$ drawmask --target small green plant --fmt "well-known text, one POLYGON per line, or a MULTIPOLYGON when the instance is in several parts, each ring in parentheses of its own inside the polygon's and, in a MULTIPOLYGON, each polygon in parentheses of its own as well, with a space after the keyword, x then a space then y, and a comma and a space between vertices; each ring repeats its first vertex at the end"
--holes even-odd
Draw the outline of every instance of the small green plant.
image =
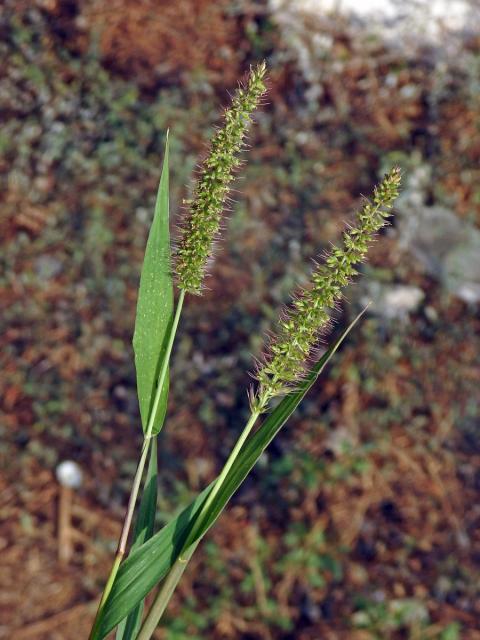
POLYGON ((358 609, 352 616, 351 622, 354 628, 368 630, 369 636, 373 640, 381 640, 386 637, 390 637, 394 633, 402 630, 408 632, 408 637, 414 639, 427 637, 436 640, 459 640, 460 625, 456 622, 451 623, 441 629, 437 627, 433 633, 429 630, 430 620, 428 609, 422 601, 414 598, 401 598, 383 602, 374 602, 362 599, 358 604, 358 609))
POLYGON ((330 323, 330 311, 341 301, 342 290, 356 274, 376 233, 385 225, 400 185, 400 174, 397 168, 388 173, 358 214, 356 226, 345 230, 342 247, 333 247, 313 269, 310 285, 297 292, 290 306, 282 312, 276 334, 270 338, 265 355, 258 361, 254 375, 256 382, 249 391, 250 416, 218 477, 177 516, 154 534, 154 520, 157 497, 157 437, 165 420, 169 383, 169 362, 186 294, 200 294, 221 224, 221 216, 252 116, 265 91, 265 63, 250 71, 246 84, 238 89, 224 115, 224 125, 216 133, 200 173, 181 228, 181 235, 175 255, 174 275, 179 293, 174 306, 174 278, 172 274, 169 228, 169 181, 168 136, 153 222, 147 244, 139 291, 133 343, 137 376, 137 388, 144 439, 117 551, 90 636, 91 640, 98 640, 117 627, 117 640, 146 640, 151 637, 195 549, 268 445, 288 419, 318 377, 359 317, 321 357, 315 359, 318 337, 326 333, 330 323), (144 597, 163 579, 162 585, 142 623, 144 597), (125 557, 136 505, 140 492, 141 497, 129 556, 125 557), (263 415, 263 422, 252 435, 253 429, 263 415), (281 398, 272 409, 272 399, 281 398))

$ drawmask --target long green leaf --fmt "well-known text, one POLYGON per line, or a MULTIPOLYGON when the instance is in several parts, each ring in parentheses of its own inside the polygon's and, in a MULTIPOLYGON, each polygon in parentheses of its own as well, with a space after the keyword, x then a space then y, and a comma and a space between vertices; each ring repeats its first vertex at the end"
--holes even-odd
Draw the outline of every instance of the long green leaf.
MULTIPOLYGON (((131 547, 131 552, 138 548, 145 542, 152 537, 154 530, 154 524, 156 511, 158 479, 157 452, 157 438, 153 438, 151 444, 149 464, 143 493, 138 512, 134 535, 134 540, 131 547)), ((135 638, 140 626, 144 603, 142 600, 118 626, 116 636, 116 640, 128 640, 135 638)))
MULTIPOLYGON (((171 268, 169 220, 169 147, 167 134, 162 172, 156 202, 154 215, 147 243, 140 282, 133 342, 137 381, 137 390, 143 431, 146 431, 148 422, 154 399, 160 366, 165 354, 166 338, 173 316, 173 286, 171 268)), ((160 401, 156 415, 152 433, 158 433, 162 427, 166 411, 169 383, 168 373, 162 388, 160 401)))
MULTIPOLYGON (((166 575, 180 554, 195 520, 215 482, 214 481, 196 497, 178 516, 174 518, 159 532, 129 556, 120 569, 102 616, 98 638, 104 638, 133 607, 166 575)), ((203 527, 199 530, 198 538, 202 537, 215 521, 263 452, 279 431, 299 404, 360 317, 363 311, 351 324, 337 341, 322 357, 298 388, 285 397, 267 417, 257 432, 248 440, 231 469, 214 502, 203 527)))

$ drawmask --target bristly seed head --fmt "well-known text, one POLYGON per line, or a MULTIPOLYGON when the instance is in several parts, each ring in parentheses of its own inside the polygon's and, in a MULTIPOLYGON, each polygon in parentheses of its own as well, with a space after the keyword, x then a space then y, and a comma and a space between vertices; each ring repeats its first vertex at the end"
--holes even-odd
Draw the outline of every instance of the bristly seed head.
POLYGON ((357 216, 357 226, 346 230, 343 235, 343 246, 333 248, 326 256, 322 265, 317 265, 312 275, 310 286, 297 294, 290 307, 286 309, 280 321, 278 334, 271 339, 267 353, 255 374, 258 384, 256 391, 250 394, 250 398, 252 411, 263 412, 271 399, 285 393, 299 382, 308 370, 309 360, 317 343, 319 335, 327 330, 330 320, 328 310, 334 308, 341 298, 341 291, 357 273, 356 266, 364 260, 370 244, 379 230, 388 223, 387 219, 394 201, 398 195, 401 176, 398 168, 394 168, 384 178, 380 185, 375 188, 372 202, 367 202, 357 216))
POLYGON ((240 86, 233 97, 231 105, 224 113, 224 124, 213 137, 209 153, 201 168, 192 199, 187 202, 188 210, 185 220, 181 223, 182 232, 176 255, 176 273, 179 288, 194 294, 200 294, 208 260, 212 254, 213 243, 218 233, 222 214, 236 167, 241 163, 238 155, 242 148, 245 136, 254 111, 266 90, 264 82, 266 65, 264 61, 256 67, 251 69, 245 86, 240 86))

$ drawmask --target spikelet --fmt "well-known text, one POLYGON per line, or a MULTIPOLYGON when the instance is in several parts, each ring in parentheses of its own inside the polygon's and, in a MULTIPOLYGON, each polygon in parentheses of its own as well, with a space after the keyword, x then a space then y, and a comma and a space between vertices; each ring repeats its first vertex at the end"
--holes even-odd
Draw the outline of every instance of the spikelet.
POLYGON ((300 291, 280 320, 278 334, 271 339, 268 351, 254 376, 258 382, 257 390, 249 395, 253 411, 264 411, 271 399, 285 393, 299 382, 308 370, 309 362, 319 337, 328 327, 330 320, 329 309, 333 309, 340 300, 342 290, 357 273, 356 266, 365 259, 366 254, 375 234, 385 225, 394 201, 398 195, 401 176, 399 169, 393 168, 374 191, 373 202, 367 202, 357 216, 357 226, 346 230, 343 235, 343 247, 334 247, 326 254, 323 264, 315 266, 309 287, 300 291))
POLYGON ((264 62, 251 69, 245 86, 238 88, 232 100, 231 106, 224 113, 224 126, 217 131, 212 140, 209 153, 201 168, 192 199, 187 202, 188 208, 185 220, 181 223, 182 233, 176 253, 176 274, 179 288, 194 294, 200 294, 207 264, 212 254, 213 243, 218 233, 222 214, 227 198, 230 185, 234 177, 234 170, 240 164, 239 153, 243 146, 245 137, 252 115, 265 91, 264 79, 267 67, 264 62))

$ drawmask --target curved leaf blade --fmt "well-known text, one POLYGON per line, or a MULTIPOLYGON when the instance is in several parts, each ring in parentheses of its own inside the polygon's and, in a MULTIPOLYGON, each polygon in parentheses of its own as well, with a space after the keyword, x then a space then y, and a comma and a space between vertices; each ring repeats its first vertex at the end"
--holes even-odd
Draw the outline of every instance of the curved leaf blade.
MULTIPOLYGON (((98 638, 104 638, 145 596, 168 572, 182 551, 195 520, 215 482, 214 480, 178 515, 149 540, 131 554, 121 566, 101 619, 98 638)), ((200 539, 216 520, 228 502, 255 464, 263 452, 303 399, 339 347, 364 312, 363 310, 348 327, 334 344, 321 358, 298 388, 283 399, 264 421, 259 430, 248 440, 231 469, 213 504, 208 517, 198 535, 200 539)))

